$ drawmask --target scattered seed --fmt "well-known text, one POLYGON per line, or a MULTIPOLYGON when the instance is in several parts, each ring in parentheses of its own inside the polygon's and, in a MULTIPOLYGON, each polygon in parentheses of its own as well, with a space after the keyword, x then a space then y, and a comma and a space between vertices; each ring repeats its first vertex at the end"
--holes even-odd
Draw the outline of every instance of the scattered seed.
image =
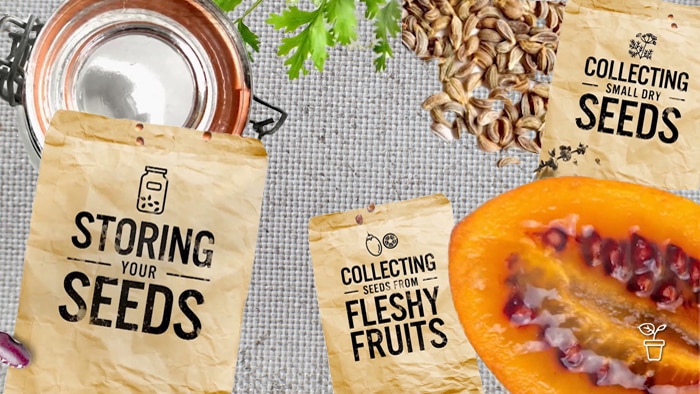
POLYGON ((498 19, 496 23, 496 29, 501 36, 508 41, 515 44, 515 36, 509 24, 503 19, 498 19))
POLYGON ((465 115, 466 111, 466 110, 465 106, 461 103, 451 101, 442 105, 441 108, 443 112, 447 113, 451 112, 456 114, 460 116, 456 119, 459 119, 465 115))
POLYGON ((451 33, 449 38, 453 48, 457 49, 461 46, 463 41, 462 36, 463 38, 463 27, 462 20, 454 16, 451 20, 451 33))
POLYGON ((497 152, 501 150, 502 149, 498 144, 493 142, 486 137, 486 135, 482 133, 477 136, 477 146, 482 150, 489 153, 493 152, 497 152))
POLYGON ((460 49, 464 49, 464 56, 463 60, 460 56, 460 61, 466 61, 468 57, 472 56, 479 48, 479 46, 480 42, 478 36, 474 35, 470 37, 469 37, 465 43, 465 46, 460 49))
POLYGON ((402 41, 407 48, 411 50, 415 50, 416 46, 416 38, 414 34, 409 31, 405 30, 402 33, 402 41))
POLYGON ((535 85, 531 88, 531 92, 543 98, 548 98, 549 96, 549 84, 547 83, 540 83, 535 85))
POLYGON ((528 34, 530 31, 530 25, 524 22, 517 20, 506 20, 506 22, 509 26, 514 34, 514 35, 523 34, 528 34))
POLYGON ((454 135, 453 128, 449 127, 442 123, 433 122, 431 126, 431 131, 437 136, 447 142, 455 141, 458 137, 454 135))
MULTIPOLYGON (((468 76, 466 83, 466 91, 469 93, 473 92, 473 91, 481 85, 483 81, 482 77, 483 73, 479 72, 475 73, 473 73, 468 76)), ((469 100, 475 99, 477 98, 473 97, 469 100)))
POLYGON ((500 8, 504 15, 511 19, 516 20, 520 19, 524 15, 525 11, 523 4, 520 0, 496 0, 496 5, 500 8))
POLYGON ((437 32, 444 30, 449 26, 452 19, 449 15, 441 15, 441 16, 432 22, 431 26, 434 31, 437 32))
MULTIPOLYGON (((535 78, 538 74, 550 75, 554 68, 559 38, 559 29, 565 5, 564 0, 533 1, 511 0, 402 0, 402 42, 422 60, 438 59, 439 77, 444 90, 425 99, 421 105, 424 110, 429 111, 432 119, 431 131, 442 139, 451 141, 466 133, 476 136, 478 148, 488 152, 496 152, 503 149, 516 148, 539 154, 539 134, 543 128, 549 94, 549 84, 535 78), (474 98, 475 90, 481 87, 488 89, 488 98, 474 98), (494 105, 499 102, 503 104, 502 110, 494 105)), ((504 157, 497 162, 498 167, 520 162, 516 157, 504 157)))
POLYGON ((447 103, 451 101, 450 96, 444 92, 440 92, 435 94, 428 97, 421 105, 424 110, 430 110, 436 107, 447 103))
POLYGON ((443 85, 444 90, 449 96, 453 100, 462 103, 466 103, 467 97, 463 84, 461 80, 457 78, 449 78, 443 85))
POLYGON ((493 122, 501 116, 498 112, 491 110, 487 110, 478 115, 477 120, 478 124, 481 126, 485 126, 493 122))

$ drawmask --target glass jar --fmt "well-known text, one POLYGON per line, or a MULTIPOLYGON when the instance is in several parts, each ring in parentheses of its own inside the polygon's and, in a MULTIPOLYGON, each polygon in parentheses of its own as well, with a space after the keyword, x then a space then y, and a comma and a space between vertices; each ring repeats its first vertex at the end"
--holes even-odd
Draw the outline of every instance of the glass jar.
POLYGON ((138 195, 137 206, 137 210, 144 213, 161 214, 165 209, 165 205, 167 193, 168 181, 166 177, 167 169, 158 167, 146 166, 145 171, 141 178, 138 195))
POLYGON ((217 6, 208 0, 66 0, 41 28, 32 17, 25 23, 15 18, 2 17, 0 26, 12 24, 24 29, 24 39, 17 39, 9 58, 13 63, 1 72, 9 70, 9 82, 2 87, 3 98, 19 106, 18 116, 20 133, 33 165, 37 168, 49 123, 56 110, 67 109, 144 122, 185 127, 205 131, 242 134, 248 119, 252 96, 251 75, 247 54, 235 26, 217 6), (16 89, 6 89, 14 84, 16 89))

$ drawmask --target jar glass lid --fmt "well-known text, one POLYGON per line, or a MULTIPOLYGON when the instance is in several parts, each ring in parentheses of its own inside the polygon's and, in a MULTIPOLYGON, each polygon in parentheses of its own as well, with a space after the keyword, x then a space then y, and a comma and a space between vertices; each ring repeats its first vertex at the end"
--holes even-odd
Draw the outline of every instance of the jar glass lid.
POLYGON ((68 0, 56 11, 43 28, 34 46, 27 68, 25 107, 28 122, 39 145, 43 145, 43 138, 53 113, 62 108, 151 123, 164 124, 218 132, 241 134, 247 121, 251 98, 250 70, 246 53, 232 24, 218 8, 207 0, 176 0, 162 1, 140 0, 68 0))

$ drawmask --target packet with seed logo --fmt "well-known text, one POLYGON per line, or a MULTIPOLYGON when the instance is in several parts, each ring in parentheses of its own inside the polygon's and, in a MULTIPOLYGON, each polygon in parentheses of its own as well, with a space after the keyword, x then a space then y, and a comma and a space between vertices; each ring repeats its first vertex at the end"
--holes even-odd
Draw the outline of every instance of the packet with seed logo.
POLYGON ((30 348, 34 359, 27 369, 8 371, 5 393, 230 393, 232 389, 244 306, 250 280, 267 164, 266 150, 258 140, 217 133, 211 135, 182 128, 148 125, 73 112, 57 112, 47 134, 36 191, 26 253, 16 330, 16 337, 30 348))
POLYGON ((449 286, 448 267, 448 242, 454 223, 451 205, 444 195, 436 195, 412 200, 312 218, 309 227, 309 239, 319 303, 333 386, 337 393, 481 393, 481 382, 475 352, 467 340, 455 311, 449 286))
POLYGON ((565 11, 551 89, 541 152, 540 177, 577 175, 634 182, 668 189, 697 189, 700 185, 700 130, 697 126, 700 115, 694 106, 700 91, 700 52, 693 50, 700 35, 700 8, 673 4, 659 0, 622 1, 617 0, 568 0, 565 11))

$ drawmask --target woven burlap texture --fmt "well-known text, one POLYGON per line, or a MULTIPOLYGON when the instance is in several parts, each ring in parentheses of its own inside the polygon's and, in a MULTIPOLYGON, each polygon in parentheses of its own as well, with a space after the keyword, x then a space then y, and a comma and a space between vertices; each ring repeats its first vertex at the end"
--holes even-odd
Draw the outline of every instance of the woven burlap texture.
MULTIPOLYGON (((492 197, 531 180, 537 157, 526 153, 516 153, 523 164, 497 169, 495 163, 503 155, 482 153, 470 137, 451 144, 443 142, 429 132, 430 117, 420 106, 423 99, 440 90, 436 64, 420 61, 396 39, 392 43, 396 53, 385 72, 375 74, 371 51, 371 26, 364 24, 360 42, 354 48, 331 51, 323 73, 313 72, 297 80, 288 81, 283 60, 275 54, 283 35, 264 22, 267 17, 286 7, 283 0, 267 0, 245 20, 260 36, 262 44, 253 64, 255 94, 290 112, 289 119, 279 133, 264 139, 270 159, 253 275, 245 312, 239 359, 236 371, 235 393, 331 393, 332 389, 307 242, 308 218, 318 215, 362 207, 372 202, 379 204, 443 192, 452 202, 456 219, 461 218, 492 197)), ((0 109, 0 260, 0 331, 12 332, 17 311, 25 242, 27 238, 37 172, 31 167, 18 135, 15 110, 2 102, 0 109)), ((33 13, 45 21, 61 1, 2 0, 0 11, 23 17, 33 13)), ((490 372, 481 364, 485 394, 506 393, 490 372)), ((256 106, 251 113, 254 120, 269 114, 256 106)), ((678 193, 700 202, 700 192, 678 193)), ((672 1, 684 5, 700 5, 700 1, 672 1)), ((0 388, 4 384, 5 370, 0 368, 0 388)), ((8 39, 2 38, 0 48, 9 48, 8 39)), ((241 9, 253 2, 245 1, 241 9)))

